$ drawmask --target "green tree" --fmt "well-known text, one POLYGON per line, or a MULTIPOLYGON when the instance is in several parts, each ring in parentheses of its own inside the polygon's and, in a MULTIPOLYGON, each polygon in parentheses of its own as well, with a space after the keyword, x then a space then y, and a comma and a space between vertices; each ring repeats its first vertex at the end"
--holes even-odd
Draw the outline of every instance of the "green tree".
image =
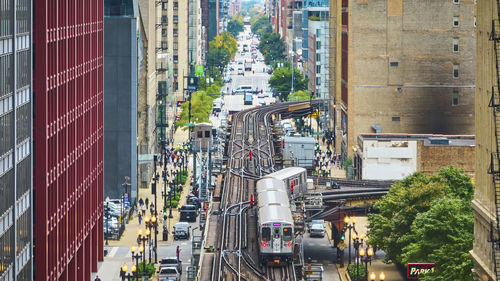
POLYGON ((279 34, 275 33, 263 33, 260 40, 259 47, 260 52, 263 54, 266 60, 266 64, 272 64, 278 61, 285 60, 286 56, 284 55, 285 49, 285 45, 279 34))
POLYGON ((273 32, 272 31, 272 27, 269 22, 269 19, 264 15, 256 15, 251 21, 251 31, 256 34, 269 33, 273 32))
MULTIPOLYGON (((216 97, 208 94, 206 90, 200 90, 192 94, 191 101, 187 101, 182 104, 181 109, 180 120, 175 123, 178 128, 182 127, 186 130, 185 124, 189 122, 189 103, 191 103, 191 123, 196 123, 209 122, 209 117, 212 111, 213 101, 216 97)), ((210 89, 210 85, 209 87, 206 89, 210 89)))
MULTIPOLYGON (((281 101, 286 101, 291 90, 292 78, 292 73, 291 68, 281 67, 274 70, 273 74, 269 80, 270 87, 275 89, 279 93, 281 101)), ((296 68, 294 68, 294 75, 293 79, 294 83, 294 89, 299 91, 307 89, 308 79, 303 77, 302 73, 296 68)))
POLYGON ((228 22, 227 26, 227 30, 232 36, 236 38, 240 32, 241 32, 245 29, 244 28, 243 22, 241 22, 237 19, 230 19, 228 22))
MULTIPOLYGON (((311 99, 310 92, 309 90, 301 90, 290 94, 288 97, 288 100, 297 101, 302 101, 309 100, 311 99)), ((313 95, 312 99, 316 98, 313 95)))
POLYGON ((237 48, 237 42, 231 34, 227 32, 223 32, 221 35, 217 36, 213 40, 209 42, 209 48, 208 52, 206 56, 206 71, 208 76, 213 78, 217 81, 222 81, 222 73, 224 69, 230 61, 232 57, 236 54, 237 48))
POLYGON ((473 194, 473 186, 469 177, 460 169, 452 167, 445 167, 432 176, 416 173, 392 185, 387 195, 374 204, 374 208, 378 213, 369 215, 368 238, 368 243, 379 249, 383 249, 386 254, 386 261, 402 264, 410 262, 435 262, 438 268, 432 275, 426 276, 424 280, 471 280, 470 275, 471 263, 468 251, 472 248, 473 224, 471 201, 473 194))
POLYGON ((473 231, 474 221, 472 211, 471 204, 461 199, 444 197, 435 201, 432 206, 427 212, 418 214, 411 227, 411 233, 408 239, 415 241, 403 248, 402 262, 406 264, 410 262, 433 262, 437 264, 434 272, 418 278, 419 280, 430 281, 472 281, 472 271, 473 263, 468 251, 472 250, 473 242, 473 231))

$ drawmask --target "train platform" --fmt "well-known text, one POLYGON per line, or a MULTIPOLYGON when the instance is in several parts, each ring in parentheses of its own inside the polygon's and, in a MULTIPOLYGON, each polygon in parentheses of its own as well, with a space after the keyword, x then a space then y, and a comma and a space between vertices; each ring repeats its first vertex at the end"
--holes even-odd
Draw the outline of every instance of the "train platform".
POLYGON ((219 210, 219 202, 213 202, 211 205, 209 215, 207 219, 207 225, 205 231, 205 240, 203 246, 200 262, 201 266, 200 281, 207 281, 211 280, 213 264, 215 262, 216 254, 217 249, 216 248, 218 237, 217 232, 220 216, 212 214, 214 210, 219 210))

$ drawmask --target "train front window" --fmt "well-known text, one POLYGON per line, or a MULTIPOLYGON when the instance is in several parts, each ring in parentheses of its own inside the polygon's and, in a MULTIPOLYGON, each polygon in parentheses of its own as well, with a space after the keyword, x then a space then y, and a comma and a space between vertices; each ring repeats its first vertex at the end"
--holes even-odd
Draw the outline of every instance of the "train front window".
POLYGON ((275 239, 279 239, 280 237, 280 228, 274 228, 274 237, 275 239))
POLYGON ((270 241, 271 239, 271 231, 269 227, 263 227, 262 230, 262 240, 265 241, 270 241))
POLYGON ((283 230, 283 240, 288 241, 292 240, 292 229, 289 227, 284 227, 283 230))

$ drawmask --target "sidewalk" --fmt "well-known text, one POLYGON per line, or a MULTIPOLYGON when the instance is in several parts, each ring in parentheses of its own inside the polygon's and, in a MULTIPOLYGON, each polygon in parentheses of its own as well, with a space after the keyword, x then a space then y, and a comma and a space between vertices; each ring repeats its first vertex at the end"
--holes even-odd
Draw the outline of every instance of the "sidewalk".
MULTIPOLYGON (((381 272, 385 273, 385 281, 403 281, 406 279, 404 277, 394 264, 387 264, 383 262, 385 254, 384 252, 379 250, 373 255, 371 263, 368 264, 368 274, 375 273, 378 279, 381 272)), ((344 267, 342 268, 337 264, 338 271, 342 281, 351 281, 347 273, 348 257, 349 251, 347 247, 344 251, 344 267)), ((368 219, 367 217, 356 217, 356 221, 355 228, 359 235, 362 233, 366 235, 367 231, 368 219)), ((354 263, 354 249, 351 248, 351 263, 354 263)), ((349 242, 348 237, 349 233, 347 230, 346 235, 346 239, 345 243, 348 245, 349 242)), ((327 227, 329 228, 329 223, 327 227)))
MULTIPOLYGON (((144 218, 139 226, 137 211, 130 219, 120 240, 109 240, 109 245, 103 247, 108 249, 119 250, 121 252, 120 256, 116 256, 104 257, 104 261, 98 264, 98 270, 97 274, 92 274, 92 281, 98 274, 102 280, 122 280, 119 276, 119 269, 125 260, 130 267, 131 263, 131 256, 130 247, 134 245, 138 249, 137 241, 138 231, 141 228, 144 234, 145 229, 144 218), (128 248, 128 252, 124 255, 124 247, 128 248)), ((164 185, 161 176, 162 169, 158 164, 156 172, 160 173, 160 179, 157 185, 157 208, 159 216, 158 221, 158 234, 157 238, 158 248, 165 246, 169 246, 173 244, 173 235, 172 233, 173 227, 179 220, 180 215, 177 208, 172 208, 172 212, 173 218, 169 218, 169 234, 168 241, 163 241, 162 237, 163 229, 163 211, 164 201, 161 195, 164 185)), ((185 201, 190 189, 190 180, 192 169, 192 165, 191 156, 188 159, 188 179, 182 191, 179 206, 180 207, 185 201)), ((179 128, 174 135, 174 143, 177 145, 188 140, 189 131, 179 128)), ((149 188, 139 188, 138 193, 138 198, 149 199, 149 204, 154 203, 154 196, 151 192, 151 182, 149 188)), ((167 164, 167 170, 170 174, 174 169, 173 164, 167 164)), ((149 207, 146 212, 147 217, 151 218, 149 207)), ((169 212, 167 207, 167 216, 169 212)), ((168 183, 167 188, 168 191, 168 183)))

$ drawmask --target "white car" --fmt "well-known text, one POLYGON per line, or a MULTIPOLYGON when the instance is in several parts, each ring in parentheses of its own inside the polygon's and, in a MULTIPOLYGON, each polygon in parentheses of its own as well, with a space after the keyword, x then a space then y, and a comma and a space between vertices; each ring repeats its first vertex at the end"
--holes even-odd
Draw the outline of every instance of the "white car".
POLYGON ((180 281, 181 279, 180 274, 177 269, 176 267, 161 267, 159 271, 158 278, 159 281, 163 281, 170 280, 180 281))
POLYGON ((310 230, 310 237, 316 236, 319 237, 324 237, 325 235, 325 228, 323 224, 321 223, 315 223, 311 225, 310 230))
POLYGON ((260 98, 264 98, 267 96, 265 94, 261 92, 262 93, 259 93, 257 97, 260 98))

